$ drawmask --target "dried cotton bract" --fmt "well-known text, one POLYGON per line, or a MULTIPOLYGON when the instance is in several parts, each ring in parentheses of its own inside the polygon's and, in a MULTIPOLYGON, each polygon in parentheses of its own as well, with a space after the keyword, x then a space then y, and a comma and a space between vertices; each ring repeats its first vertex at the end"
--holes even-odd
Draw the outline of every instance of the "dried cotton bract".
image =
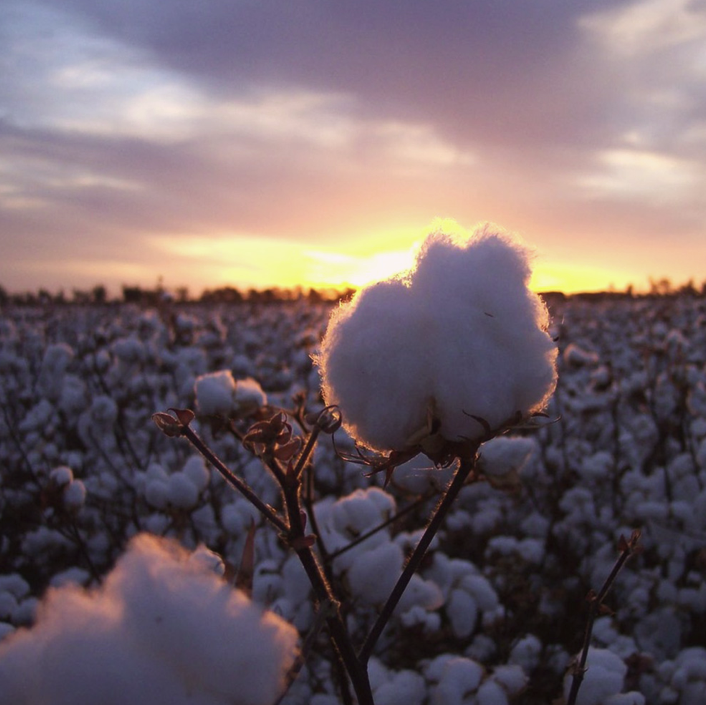
POLYGON ((400 451, 432 440, 456 442, 481 439, 485 429, 473 416, 484 419, 494 431, 514 417, 525 417, 543 408, 556 384, 556 348, 547 331, 548 313, 543 301, 527 287, 530 276, 530 250, 513 236, 488 223, 477 228, 471 236, 461 239, 439 231, 429 235, 418 253, 415 266, 410 272, 367 286, 332 315, 319 358, 326 404, 339 404, 347 431, 361 444, 377 451, 400 451))

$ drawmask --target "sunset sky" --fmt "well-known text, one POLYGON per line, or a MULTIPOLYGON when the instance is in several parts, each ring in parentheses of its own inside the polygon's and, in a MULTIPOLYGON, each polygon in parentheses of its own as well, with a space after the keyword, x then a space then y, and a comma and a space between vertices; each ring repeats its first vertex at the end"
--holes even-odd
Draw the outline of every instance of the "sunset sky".
POLYGON ((193 293, 223 285, 250 287, 357 284, 408 266, 410 249, 441 217, 468 229, 487 219, 519 233, 537 250, 536 289, 591 290, 647 286, 649 277, 706 280, 706 3, 702 0, 434 0, 173 0, 3 0, 0 10, 0 285, 11 291, 86 289, 103 282, 116 294, 122 284, 188 286, 193 293))

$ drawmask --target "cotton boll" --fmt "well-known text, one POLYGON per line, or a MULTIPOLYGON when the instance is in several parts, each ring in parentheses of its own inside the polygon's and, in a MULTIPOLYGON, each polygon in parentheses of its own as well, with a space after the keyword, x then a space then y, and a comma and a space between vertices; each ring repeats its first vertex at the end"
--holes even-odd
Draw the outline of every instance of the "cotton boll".
POLYGON ((374 690, 373 694, 376 705, 422 705, 425 697, 425 683, 422 676, 411 671, 407 670, 392 674, 388 674, 389 679, 374 690))
POLYGON ((394 499, 388 494, 379 488, 372 487, 365 490, 359 489, 349 495, 338 500, 331 509, 331 514, 334 528, 341 534, 349 533, 354 537, 374 527, 384 521, 394 511, 395 505, 394 499))
POLYGON ((152 705, 214 705, 227 702, 237 705, 267 705, 275 700, 286 670, 293 662, 297 632, 272 613, 265 613, 195 560, 175 544, 143 535, 133 540, 101 588, 88 592, 74 587, 51 591, 43 604, 35 628, 14 633, 0 643, 0 703, 41 702, 47 705, 87 705, 99 702, 108 705, 148 702, 152 705))
POLYGON ((200 456, 191 456, 186 462, 182 471, 194 485, 200 493, 207 487, 210 480, 210 473, 205 464, 204 459, 200 456))
POLYGON ((0 591, 10 593, 19 599, 24 597, 30 593, 30 587, 26 580, 18 573, 10 573, 12 574, 0 575, 0 591))
MULTIPOLYGON (((588 653, 587 664, 587 669, 576 701, 577 705, 602 705, 607 698, 618 693, 622 690, 625 676, 627 672, 627 667, 620 657, 606 649, 591 648, 588 653)), ((573 678, 567 674, 564 684, 564 695, 568 698, 573 678)))
POLYGON ((590 367, 597 365, 599 362, 599 356, 594 352, 586 350, 574 343, 570 343, 563 352, 563 359, 566 365, 573 368, 590 367))
POLYGON ((205 416, 216 415, 228 416, 233 411, 236 384, 231 372, 228 369, 198 376, 194 385, 194 389, 198 411, 205 416))
POLYGON ((188 557, 187 563, 197 566, 198 570, 211 571, 217 575, 222 577, 225 573, 225 565, 222 558, 216 553, 212 551, 202 544, 198 546, 196 550, 188 557))
POLYGON ((499 477, 513 473, 519 473, 532 456, 539 449, 536 442, 533 438, 500 436, 483 445, 480 456, 480 465, 484 474, 494 477, 499 477))
POLYGON ((358 598, 369 604, 380 604, 385 601, 401 573, 404 559, 402 551, 398 545, 393 543, 385 543, 369 551, 360 554, 356 557, 347 574, 349 586, 354 597, 358 598))
POLYGON ((450 594, 445 607, 445 610, 449 620, 453 634, 458 638, 467 638, 473 631, 477 622, 478 612, 477 604, 470 594, 463 590, 459 589, 453 589, 450 594))
POLYGON ((455 463, 445 468, 436 468, 427 460, 422 460, 415 458, 395 468, 394 474, 391 479, 392 486, 413 494, 420 495, 430 490, 440 491, 448 485, 456 469, 455 463))
POLYGON ((554 388, 556 349, 546 330, 548 317, 543 302, 526 288, 530 273, 528 250, 506 234, 488 225, 477 230, 472 238, 460 242, 442 233, 430 234, 419 253, 415 269, 404 278, 395 278, 361 289, 350 304, 341 306, 332 317, 318 357, 326 402, 341 406, 345 428, 361 443, 377 450, 401 450, 422 440, 426 429, 451 442, 481 438, 484 429, 472 416, 483 418, 495 429, 518 413, 525 416, 543 407, 554 388))
POLYGON ((63 499, 64 506, 71 511, 78 511, 84 504, 86 497, 86 489, 84 483, 80 480, 73 480, 64 488, 62 497, 63 499))
POLYGON ((183 472, 177 472, 170 476, 166 486, 168 503, 174 507, 185 509, 191 509, 198 503, 199 493, 198 489, 190 479, 183 472))
POLYGON ((425 610, 435 610, 441 607, 444 602, 444 596, 438 585, 432 581, 421 578, 418 574, 413 574, 411 579, 400 600, 398 608, 399 612, 405 612, 416 607, 419 607, 425 610))
POLYGON ((536 636, 529 634, 519 640, 512 649, 509 659, 509 663, 519 665, 528 673, 536 668, 540 660, 542 648, 542 643, 536 636))
POLYGON ((483 674, 483 669, 481 665, 469 659, 462 657, 454 657, 446 655, 434 660, 427 671, 427 678, 438 681, 436 685, 432 686, 430 701, 431 705, 461 705, 467 701, 467 697, 479 687, 483 674))
POLYGON ((251 378, 237 380, 234 401, 234 413, 240 416, 245 417, 257 412, 258 409, 267 404, 267 396, 257 381, 251 378))
POLYGON ((0 594, 0 620, 6 620, 10 618, 13 612, 18 607, 17 597, 6 591, 2 591, 0 594))
POLYGON ((528 682, 528 677, 524 670, 518 665, 505 665, 496 667, 492 674, 492 678, 496 683, 500 684, 508 695, 512 696, 516 696, 524 689, 528 682))
POLYGON ((50 483, 57 487, 67 487, 73 480, 73 473, 72 469, 66 466, 60 466, 53 469, 49 474, 50 483))
POLYGON ((37 385, 38 393, 52 402, 56 402, 60 399, 64 383, 64 380, 67 368, 74 356, 74 352, 70 346, 64 343, 59 343, 48 346, 44 355, 37 385))
POLYGON ((506 693, 500 684, 490 678, 481 684, 476 694, 476 701, 477 705, 508 705, 508 698, 506 693))
POLYGON ((157 509, 165 509, 169 502, 169 491, 167 482, 159 479, 152 479, 147 482, 145 489, 145 498, 150 505, 157 509))

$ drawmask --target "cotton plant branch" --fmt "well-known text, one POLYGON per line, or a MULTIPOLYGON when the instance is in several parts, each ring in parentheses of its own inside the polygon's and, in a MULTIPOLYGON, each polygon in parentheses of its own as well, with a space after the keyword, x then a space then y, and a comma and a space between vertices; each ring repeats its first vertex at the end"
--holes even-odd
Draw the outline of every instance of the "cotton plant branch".
POLYGON ((168 437, 185 437, 217 470, 224 480, 251 502, 265 519, 281 532, 286 533, 289 529, 287 523, 281 519, 274 509, 262 501, 247 483, 236 475, 228 468, 190 427, 190 423, 195 417, 192 411, 184 409, 170 409, 175 415, 164 412, 155 413, 152 418, 155 423, 168 437))
POLYGON ((317 537, 306 533, 306 514, 301 506, 302 475, 315 446, 316 439, 321 432, 332 433, 340 426, 340 414, 328 407, 316 416, 314 426, 306 442, 302 442, 300 437, 294 437, 286 415, 282 412, 276 413, 268 420, 255 423, 242 438, 243 446, 256 454, 277 479, 282 491, 286 521, 273 509, 261 501, 247 483, 230 471, 190 427, 190 423, 195 417, 193 411, 170 409, 173 414, 162 412, 152 415, 156 424, 166 435, 175 437, 184 436, 215 467, 228 483, 249 500, 271 524, 275 526, 284 540, 296 553, 307 575, 320 611, 327 626, 335 649, 345 667, 355 691, 359 705, 374 705, 367 669, 357 656, 340 610, 340 604, 313 549, 317 537))
POLYGON ((363 663, 367 664, 375 646, 414 574, 418 569, 430 545, 458 494, 463 486, 472 474, 476 465, 477 451, 477 446, 472 454, 460 459, 459 465, 451 482, 446 490, 420 540, 409 559, 401 575, 381 611, 359 652, 359 658, 363 663))
POLYGON ((598 593, 591 591, 587 597, 589 604, 589 612, 584 633, 583 643, 578 659, 573 668, 572 682, 566 705, 575 705, 580 688, 587 670, 587 662, 594 623, 596 618, 604 608, 604 600, 624 565, 630 557, 641 551, 641 546, 639 542, 641 534, 640 530, 634 530, 628 540, 621 536, 619 542, 620 555, 598 593))

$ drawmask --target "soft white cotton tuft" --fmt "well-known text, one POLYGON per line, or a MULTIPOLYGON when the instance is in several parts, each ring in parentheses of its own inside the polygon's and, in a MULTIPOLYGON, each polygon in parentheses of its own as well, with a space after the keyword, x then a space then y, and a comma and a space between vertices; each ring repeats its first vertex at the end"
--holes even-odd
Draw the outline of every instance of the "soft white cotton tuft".
POLYGON ((201 414, 208 415, 221 415, 228 416, 233 409, 236 384, 231 372, 226 370, 201 375, 197 378, 194 387, 198 409, 201 414))
MULTIPOLYGON (((619 656, 607 649, 589 648, 587 663, 587 669, 577 697, 577 705, 602 705, 606 699, 621 692, 623 688, 624 680, 628 668, 619 656)), ((573 677, 567 674, 564 684, 564 693, 567 698, 571 688, 573 677)))
POLYGON ((275 700, 294 657, 297 634, 293 627, 272 613, 263 611, 217 576, 200 558, 190 560, 188 553, 174 543, 144 534, 135 537, 100 589, 86 591, 75 586, 50 590, 39 610, 36 626, 9 634, 0 645, 0 705, 41 702, 45 705, 126 705, 138 702, 153 705, 268 705, 275 700))
POLYGON ((399 450, 417 443, 426 428, 451 441, 482 437, 483 427, 472 416, 483 418, 494 429, 518 414, 525 416, 544 407, 554 388, 556 348, 547 331, 548 315, 545 305, 527 286, 531 272, 529 249, 512 236, 489 224, 477 228, 472 236, 461 240, 439 231, 429 235, 418 254, 415 268, 406 275, 379 282, 361 289, 349 304, 342 305, 332 316, 317 361, 320 366, 326 404, 339 404, 347 431, 361 443, 376 450, 399 450))
POLYGON ((230 370, 221 371, 205 374, 197 377, 194 387, 198 409, 201 414, 208 415, 237 416, 248 416, 253 414, 262 406, 267 404, 267 396, 257 381, 250 378, 243 379, 236 382, 230 370))

